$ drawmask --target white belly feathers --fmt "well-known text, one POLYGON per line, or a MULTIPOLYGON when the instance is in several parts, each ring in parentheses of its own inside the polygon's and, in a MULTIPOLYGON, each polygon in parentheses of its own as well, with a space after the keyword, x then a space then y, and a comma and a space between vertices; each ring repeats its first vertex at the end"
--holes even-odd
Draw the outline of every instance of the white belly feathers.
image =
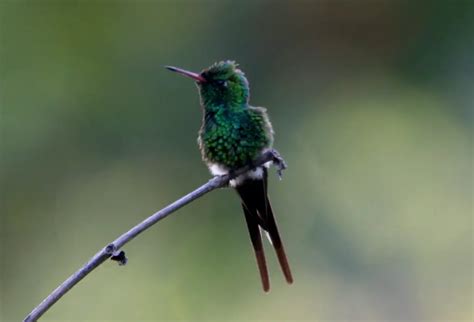
MULTIPOLYGON (((234 187, 238 186, 243 183, 246 179, 250 179, 257 180, 263 178, 263 167, 269 168, 271 161, 270 161, 261 166, 256 168, 233 179, 229 181, 230 186, 234 187)), ((212 175, 225 175, 229 173, 229 169, 222 165, 215 163, 208 163, 208 167, 212 175)))

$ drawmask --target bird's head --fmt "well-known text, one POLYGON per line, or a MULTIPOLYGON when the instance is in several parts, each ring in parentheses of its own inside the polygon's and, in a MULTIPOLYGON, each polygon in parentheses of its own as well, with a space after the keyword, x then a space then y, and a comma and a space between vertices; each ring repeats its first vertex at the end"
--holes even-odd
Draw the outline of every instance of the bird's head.
POLYGON ((207 108, 217 107, 223 107, 242 106, 247 104, 249 99, 249 84, 243 72, 237 68, 239 66, 233 61, 221 61, 210 66, 199 73, 196 73, 170 66, 165 67, 170 70, 191 78, 195 80, 199 90, 202 104, 207 108))

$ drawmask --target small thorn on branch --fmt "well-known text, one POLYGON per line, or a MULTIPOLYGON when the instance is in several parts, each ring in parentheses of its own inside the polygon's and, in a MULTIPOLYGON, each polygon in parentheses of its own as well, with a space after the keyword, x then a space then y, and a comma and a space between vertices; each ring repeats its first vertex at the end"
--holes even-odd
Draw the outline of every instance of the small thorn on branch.
POLYGON ((110 259, 117 262, 121 266, 126 264, 128 260, 123 250, 118 250, 114 243, 111 243, 105 247, 105 253, 110 256, 110 259))
POLYGON ((111 260, 116 261, 117 261, 120 266, 126 265, 128 261, 128 259, 126 256, 124 251, 122 250, 118 251, 115 251, 110 258, 111 260))

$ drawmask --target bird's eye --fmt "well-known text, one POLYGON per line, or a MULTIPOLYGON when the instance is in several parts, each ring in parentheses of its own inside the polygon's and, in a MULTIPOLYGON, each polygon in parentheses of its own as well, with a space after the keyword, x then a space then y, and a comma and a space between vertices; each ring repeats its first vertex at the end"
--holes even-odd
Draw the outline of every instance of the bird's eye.
POLYGON ((222 87, 227 87, 227 81, 223 80, 218 80, 216 81, 217 85, 218 85, 222 87))

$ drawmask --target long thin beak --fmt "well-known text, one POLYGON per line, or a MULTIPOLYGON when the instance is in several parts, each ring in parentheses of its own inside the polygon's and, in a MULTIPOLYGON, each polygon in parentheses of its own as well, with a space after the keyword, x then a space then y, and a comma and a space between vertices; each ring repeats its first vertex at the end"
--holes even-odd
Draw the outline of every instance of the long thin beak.
POLYGON ((199 82, 204 83, 206 82, 206 79, 199 74, 189 71, 179 68, 171 66, 165 66, 165 68, 171 71, 176 72, 180 74, 191 78, 199 82))

